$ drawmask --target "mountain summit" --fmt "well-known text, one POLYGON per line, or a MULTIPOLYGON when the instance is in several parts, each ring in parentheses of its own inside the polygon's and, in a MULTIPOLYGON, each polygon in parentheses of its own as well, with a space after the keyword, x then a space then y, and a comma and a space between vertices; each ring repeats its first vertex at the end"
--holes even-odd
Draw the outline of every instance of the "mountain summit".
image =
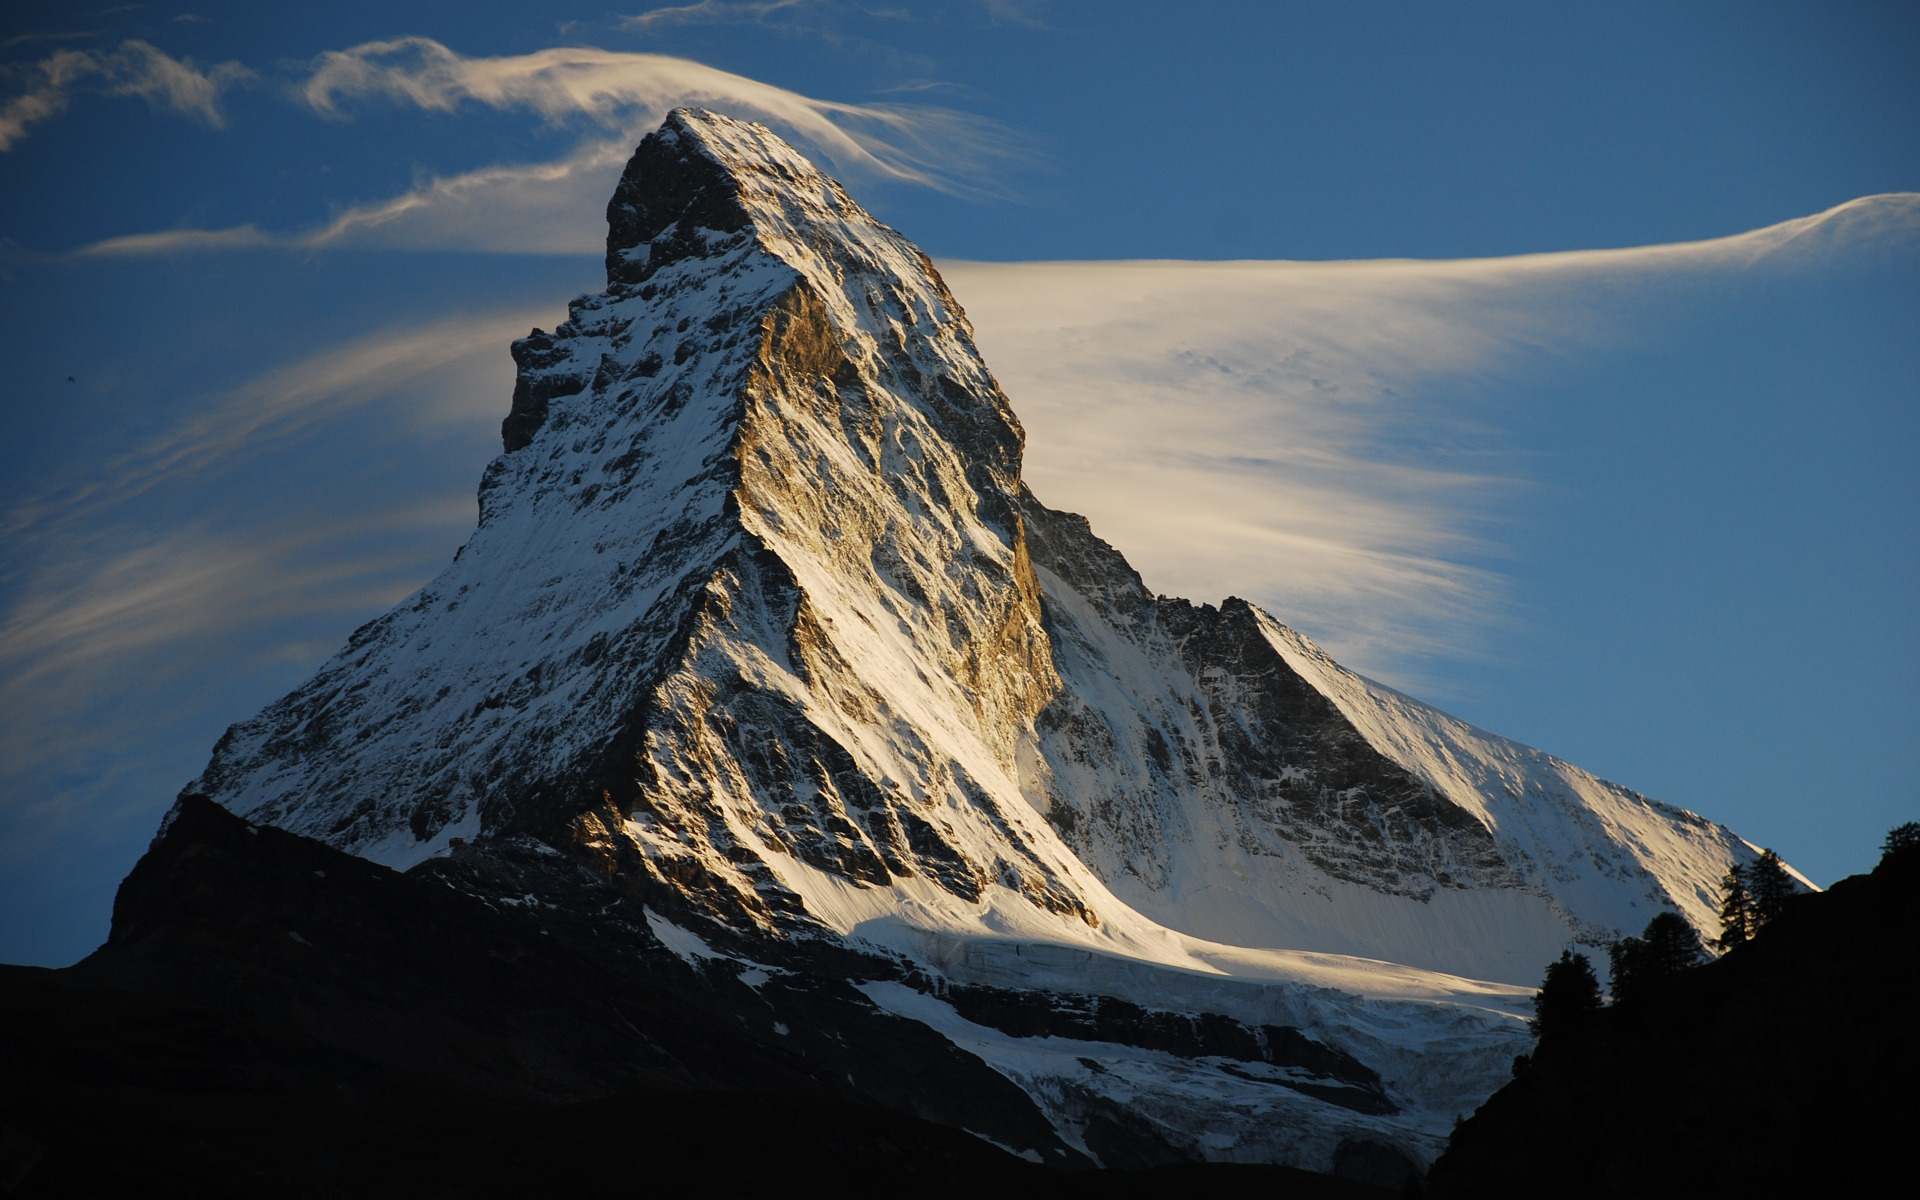
POLYGON ((1020 482, 1023 432, 932 262, 764 127, 682 108, 639 145, 608 207, 607 291, 574 300, 566 323, 513 344, 519 372, 499 457, 484 472, 478 528, 450 567, 416 596, 361 629, 308 683, 226 734, 187 794, 388 866, 438 874, 492 903, 565 913, 606 955, 670 954, 780 1012, 782 989, 850 981, 853 1005, 926 1025, 1021 1087, 1059 1139, 1014 1149, 1117 1163, 1142 1144, 1161 1157, 1280 1161, 1324 1171, 1343 1160, 1422 1165, 1529 1041, 1521 1018, 1538 969, 1568 941, 1597 945, 1672 909, 1705 928, 1721 874, 1754 853, 1727 829, 1470 726, 1341 668, 1304 637, 1243 600, 1200 606, 1156 595, 1083 518, 1047 509, 1020 482))

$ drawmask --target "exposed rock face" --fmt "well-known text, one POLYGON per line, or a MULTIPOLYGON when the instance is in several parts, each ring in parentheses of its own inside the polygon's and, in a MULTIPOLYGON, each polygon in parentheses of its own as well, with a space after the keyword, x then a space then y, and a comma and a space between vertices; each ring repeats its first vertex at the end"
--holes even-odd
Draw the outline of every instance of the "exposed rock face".
POLYGON ((398 864, 437 853, 451 836, 528 831, 571 845, 607 875, 650 881, 727 920, 768 924, 801 908, 763 864, 769 850, 860 884, 919 874, 970 900, 1001 878, 1055 909, 1081 912, 1076 890, 1026 846, 993 796, 1034 716, 1058 688, 1017 512, 1020 426, 974 351, 964 319, 923 256, 783 145, 747 126, 687 113, 645 143, 610 207, 610 291, 575 301, 569 323, 515 344, 521 372, 500 458, 482 483, 480 528, 453 568, 411 604, 364 628, 316 680, 226 738, 200 785, 236 810, 398 864), (1005 857, 980 861, 967 842, 992 844, 1005 857))
POLYGON ((931 262, 763 127, 683 109, 640 145, 609 207, 608 290, 574 300, 568 322, 514 343, 519 375, 499 457, 482 478, 479 527, 451 567, 413 599, 358 631, 312 681, 225 736, 193 790, 243 814, 403 870, 459 852, 500 895, 588 903, 554 881, 549 858, 650 916, 640 943, 733 948, 685 952, 705 971, 832 944, 869 964, 841 970, 875 1006, 928 1024, 1023 1086, 1070 1146, 1095 1158, 1145 1129, 1172 1155, 1331 1166, 1344 1145, 1425 1162, 1455 1114, 1495 1087, 1523 1036, 1523 987, 1566 939, 1598 940, 1672 905, 1703 922, 1725 866, 1752 853, 1726 830, 1469 727, 1338 668, 1305 639, 1243 601, 1200 607, 1154 595, 1081 518, 1045 509, 1020 483, 1023 433, 931 262), (1314 1083, 1301 1065, 1178 1050, 1030 1019, 1014 1033, 955 1000, 954 986, 1027 995, 1014 1009, 1084 1011, 1086 996, 1303 1037, 1348 1066, 1314 1083), (1432 969, 1510 981, 1476 985, 1432 969))
POLYGON ((1289 666, 1263 627, 1264 613, 1231 597, 1219 609, 1149 594, 1115 551, 1093 537, 1085 521, 1031 503, 1037 560, 1059 580, 1049 628, 1079 687, 1064 689, 1042 715, 1043 759, 1054 771, 1044 810, 1083 856, 1109 846, 1148 887, 1163 888, 1173 873, 1170 852, 1193 837, 1181 824, 1180 801, 1197 796, 1232 815, 1236 843, 1254 855, 1302 858, 1330 876, 1389 894, 1430 898, 1437 887, 1521 886, 1487 827, 1370 744, 1330 699, 1289 666), (1135 687, 1135 706, 1101 706, 1097 689, 1107 681, 1137 683, 1143 674, 1116 662, 1104 643, 1116 640, 1149 661, 1151 690, 1135 687))
POLYGON ((1094 536, 1083 518, 1047 510, 1027 493, 1022 510, 1043 590, 1046 625, 1064 685, 1037 722, 1038 752, 1021 778, 1026 793, 1086 864, 1130 906, 1175 929, 1232 944, 1308 946, 1529 983, 1568 940, 1601 946, 1663 908, 1676 908, 1702 929, 1714 928, 1718 881, 1730 862, 1752 860, 1754 851, 1724 827, 1604 781, 1548 755, 1486 733, 1339 667, 1307 639, 1249 603, 1229 597, 1218 609, 1151 594, 1118 553, 1094 536))

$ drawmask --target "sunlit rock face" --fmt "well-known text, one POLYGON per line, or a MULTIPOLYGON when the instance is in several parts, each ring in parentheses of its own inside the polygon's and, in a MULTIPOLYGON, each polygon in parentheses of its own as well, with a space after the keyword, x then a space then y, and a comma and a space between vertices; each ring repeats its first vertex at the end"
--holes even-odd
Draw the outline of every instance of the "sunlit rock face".
POLYGON ((1289 1162, 1318 1169, 1366 1144, 1420 1164, 1525 1046, 1523 987, 1569 939, 1595 944, 1674 906, 1704 926, 1721 873, 1752 852, 1727 830, 1467 725, 1338 667, 1306 639, 1242 600, 1206 607, 1155 595, 1082 518, 1046 509, 1020 482, 1023 433, 930 260, 764 127, 682 109, 640 145, 609 206, 608 290, 573 301, 567 322, 514 343, 518 378, 498 457, 481 480, 479 527, 450 567, 416 596, 358 631, 309 683, 224 736, 203 776, 188 786, 237 812, 403 870, 448 855, 562 859, 616 905, 647 906, 632 930, 710 970, 760 970, 686 933, 761 948, 832 944, 865 956, 874 1006, 930 1025, 1025 1088, 1068 1145, 1098 1160, 1118 1111, 1182 1156, 1289 1162), (1278 1067, 1262 1032, 1239 1057, 1171 1051, 1110 1021, 1112 1041, 981 1024, 961 1016, 955 986, 1031 995, 973 1007, 998 1014, 1051 995, 1076 1013, 1104 995, 1149 1014, 1203 1014, 1325 1046, 1278 1067), (1372 1084, 1365 1104, 1337 1103, 1301 1083, 1324 1061, 1372 1084))
POLYGON ((410 604, 365 628, 311 684, 228 737, 199 787, 236 810, 397 865, 431 856, 452 837, 527 831, 562 843, 606 870, 654 880, 728 921, 767 922, 801 907, 766 861, 789 858, 857 885, 923 876, 971 902, 996 879, 1062 911, 1081 911, 1075 890, 1014 831, 1004 809, 1017 748, 1058 686, 1016 505, 1020 426, 973 348, 964 318, 925 258, 764 130, 685 112, 642 145, 610 206, 609 291, 574 302, 568 323, 515 344, 520 373, 502 455, 484 476, 479 528, 452 568, 410 604))

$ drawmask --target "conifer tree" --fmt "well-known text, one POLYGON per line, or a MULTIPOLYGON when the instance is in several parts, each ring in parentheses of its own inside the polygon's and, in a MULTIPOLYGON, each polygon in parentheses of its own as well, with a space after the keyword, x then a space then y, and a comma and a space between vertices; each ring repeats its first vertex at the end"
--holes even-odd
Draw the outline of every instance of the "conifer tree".
POLYGON ((1614 1003, 1643 993, 1648 986, 1677 974, 1697 964, 1702 954, 1699 938, 1687 921, 1676 913, 1662 912, 1652 919, 1641 936, 1618 939, 1609 947, 1610 969, 1610 988, 1614 1003))
POLYGON ((1778 917, 1783 910, 1788 899, 1795 894, 1796 888, 1778 856, 1770 849, 1765 849, 1757 861, 1750 866, 1747 873, 1749 895, 1757 926, 1762 926, 1778 917))
POLYGON ((1670 977, 1698 964, 1702 956, 1702 949, 1698 935, 1688 921, 1676 912, 1662 912, 1652 918, 1642 935, 1642 940, 1646 947, 1646 968, 1651 979, 1670 977))
POLYGON ((1906 822, 1890 830, 1883 841, 1881 864, 1896 861, 1905 861, 1910 858, 1920 858, 1920 822, 1906 822))
POLYGON ((1577 1013, 1595 1010, 1600 1006, 1601 992, 1598 980, 1587 957, 1568 948, 1555 962, 1548 964, 1542 987, 1532 999, 1536 1017, 1528 1025, 1535 1034, 1543 1037, 1550 1031, 1562 1031, 1577 1013))
POLYGON ((1738 863, 1728 870, 1722 881, 1723 896, 1719 912, 1721 931, 1715 945, 1723 953, 1749 940, 1755 925, 1753 907, 1747 888, 1745 871, 1738 863))
POLYGON ((1647 944, 1640 937, 1623 937, 1609 944, 1609 988, 1613 1002, 1617 1004, 1628 998, 1639 994, 1646 977, 1647 944))

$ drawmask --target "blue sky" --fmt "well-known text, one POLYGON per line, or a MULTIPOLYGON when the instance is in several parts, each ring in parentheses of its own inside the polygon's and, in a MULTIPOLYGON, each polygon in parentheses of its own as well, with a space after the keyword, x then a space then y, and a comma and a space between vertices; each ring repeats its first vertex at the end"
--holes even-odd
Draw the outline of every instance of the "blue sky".
POLYGON ((427 3, 9 8, 0 19, 0 281, 9 445, 0 510, 0 960, 64 964, 103 938, 113 889, 221 731, 297 683, 354 628, 431 577, 464 539, 512 380, 504 344, 598 283, 603 203, 626 150, 673 103, 696 102, 775 124, 942 264, 1029 431, 1029 479, 1048 503, 1087 512, 1159 590, 1203 600, 1245 594, 1324 642, 1344 661, 1489 728, 1726 823, 1825 882, 1870 865, 1883 830, 1920 812, 1920 129, 1920 11, 1903 4, 1428 4, 708 3, 669 8, 427 3))

